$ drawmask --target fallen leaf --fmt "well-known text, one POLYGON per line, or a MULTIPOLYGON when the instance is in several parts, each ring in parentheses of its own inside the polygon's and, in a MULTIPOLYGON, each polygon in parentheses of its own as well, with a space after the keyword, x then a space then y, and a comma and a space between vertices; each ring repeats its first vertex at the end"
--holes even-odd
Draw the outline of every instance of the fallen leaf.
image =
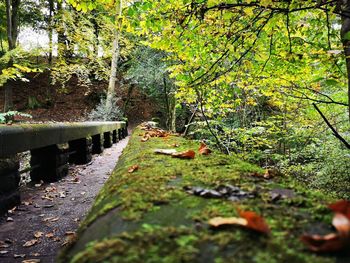
POLYGON ((132 173, 138 170, 139 168, 139 166, 138 165, 134 165, 132 166, 128 169, 128 173, 132 173))
POLYGON ((10 245, 3 241, 0 241, 0 248, 8 248, 10 245))
POLYGON ((236 217, 225 218, 221 217, 217 217, 209 220, 209 225, 216 227, 217 227, 225 225, 236 225, 244 227, 265 234, 269 234, 270 230, 264 219, 260 216, 255 213, 256 212, 246 211, 240 211, 239 214, 241 216, 240 218, 236 217))
POLYGON ((263 218, 255 213, 256 212, 248 211, 239 211, 239 215, 243 218, 247 220, 248 224, 247 223, 247 227, 254 230, 265 234, 269 234, 270 232, 269 226, 268 226, 263 218))
POLYGON ((332 223, 333 225, 336 229, 340 236, 345 238, 349 237, 350 233, 350 220, 344 215, 340 213, 336 213, 333 218, 332 223))
POLYGON ((345 200, 341 200, 336 202, 332 204, 331 204, 328 206, 332 211, 336 213, 340 213, 344 215, 349 219, 350 219, 350 201, 345 200))
POLYGON ((50 238, 54 237, 54 233, 49 233, 45 235, 45 237, 50 238))
POLYGON ((155 148, 154 153, 158 154, 171 155, 176 153, 178 152, 174 149, 156 149, 155 148))
POLYGON ((210 224, 208 225, 215 227, 219 227, 225 225, 237 225, 246 226, 248 223, 246 219, 242 218, 232 217, 228 218, 221 217, 217 217, 210 219, 208 223, 210 224))
POLYGON ((65 235, 73 235, 77 234, 73 231, 69 231, 65 232, 65 235))
POLYGON ((59 220, 59 217, 47 217, 49 218, 44 218, 43 221, 46 222, 50 222, 48 221, 52 222, 55 222, 59 220))
POLYGON ((9 222, 13 222, 15 220, 11 217, 7 217, 6 221, 9 222))
POLYGON ((23 260, 22 263, 39 263, 42 261, 39 259, 30 259, 26 260, 23 260))
POLYGON ((22 258, 26 257, 26 254, 14 254, 14 258, 22 258))
POLYGON ((43 236, 45 234, 43 232, 37 231, 39 232, 35 232, 34 235, 35 238, 39 238, 43 236))
POLYGON ((195 157, 195 152, 193 150, 190 150, 186 151, 177 153, 173 153, 172 156, 173 157, 183 159, 194 159, 195 157))
POLYGON ((336 233, 332 233, 324 236, 318 235, 305 235, 301 236, 301 240, 311 251, 318 252, 334 252, 342 250, 344 247, 346 242, 336 233))
POLYGON ((200 146, 198 152, 199 150, 199 154, 204 155, 208 155, 212 152, 211 151, 207 146, 205 143, 201 142, 200 146))
POLYGON ((4 255, 8 253, 10 251, 4 250, 2 251, 0 251, 0 255, 4 255))
POLYGON ((147 133, 142 137, 141 142, 145 142, 149 140, 151 136, 147 133))
POLYGON ((32 239, 32 240, 25 242, 26 243, 22 246, 25 247, 30 247, 38 243, 38 240, 36 239, 32 239))

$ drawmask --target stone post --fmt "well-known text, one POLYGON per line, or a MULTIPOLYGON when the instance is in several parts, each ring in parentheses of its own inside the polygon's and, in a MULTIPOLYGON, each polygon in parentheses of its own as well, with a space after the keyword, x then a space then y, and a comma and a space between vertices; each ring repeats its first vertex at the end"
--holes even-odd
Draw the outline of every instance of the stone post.
POLYGON ((30 174, 32 181, 38 181, 53 182, 58 180, 62 178, 68 174, 69 145, 66 143, 64 144, 51 145, 46 147, 31 150, 31 157, 30 164, 32 168, 30 174))
POLYGON ((117 130, 113 130, 112 136, 113 140, 113 144, 117 143, 119 141, 118 138, 117 130))
POLYGON ((112 133, 110 132, 105 132, 104 135, 104 148, 108 148, 112 147, 113 143, 112 133))
POLYGON ((70 163, 79 164, 84 164, 89 163, 92 159, 92 140, 91 136, 86 138, 78 139, 79 140, 74 140, 69 142, 69 148, 70 154, 69 161, 70 163))
POLYGON ((103 134, 92 135, 92 154, 101 154, 103 152, 104 148, 104 138, 103 134))
POLYGON ((19 161, 16 155, 11 157, 0 159, 0 215, 4 215, 7 211, 15 206, 20 204, 20 194, 18 188, 20 180, 19 167, 19 161))

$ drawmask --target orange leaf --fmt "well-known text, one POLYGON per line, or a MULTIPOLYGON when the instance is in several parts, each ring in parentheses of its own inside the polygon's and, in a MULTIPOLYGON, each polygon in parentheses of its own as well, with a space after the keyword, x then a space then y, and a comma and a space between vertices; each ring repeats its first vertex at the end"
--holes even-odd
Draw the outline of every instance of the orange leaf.
POLYGON ((239 211, 239 215, 243 218, 247 220, 248 223, 246 227, 254 230, 265 234, 269 234, 270 232, 269 226, 267 224, 263 218, 254 212, 250 211, 239 211))
POLYGON ((341 250, 345 247, 346 243, 346 240, 342 239, 339 234, 333 233, 331 233, 324 236, 316 235, 305 235, 301 236, 301 240, 311 251, 318 252, 333 252, 341 250))
POLYGON ((348 237, 350 233, 350 220, 344 215, 340 213, 336 213, 333 218, 332 223, 333 225, 336 229, 341 237, 348 237))
POLYGON ((212 152, 211 151, 207 146, 205 143, 201 142, 199 150, 199 153, 202 155, 208 155, 212 152))
POLYGON ((128 170, 129 173, 133 173, 133 172, 138 170, 139 168, 139 166, 138 165, 135 165, 131 166, 128 170))
POLYGON ((149 140, 150 139, 150 135, 147 133, 142 137, 141 142, 145 142, 149 140))
POLYGON ((190 150, 186 151, 177 153, 173 153, 172 156, 172 157, 184 159, 194 159, 195 157, 195 152, 193 150, 190 150))
POLYGON ((350 221, 350 202, 346 200, 340 200, 335 203, 331 204, 328 206, 333 212, 342 214, 345 215, 350 221))
POLYGON ((269 234, 270 230, 264 219, 255 213, 254 212, 246 211, 245 212, 241 211, 239 213, 241 217, 240 218, 234 217, 226 218, 220 217, 216 217, 209 220, 208 224, 214 227, 217 227, 225 225, 236 225, 244 227, 248 229, 256 231, 265 234, 269 234))

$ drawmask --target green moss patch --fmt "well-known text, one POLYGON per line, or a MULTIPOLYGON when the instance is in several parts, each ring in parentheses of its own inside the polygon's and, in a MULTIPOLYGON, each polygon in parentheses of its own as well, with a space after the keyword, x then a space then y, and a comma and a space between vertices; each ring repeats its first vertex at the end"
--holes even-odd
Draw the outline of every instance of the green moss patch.
POLYGON ((152 138, 146 142, 141 142, 143 131, 136 128, 112 175, 99 194, 92 209, 80 228, 77 240, 61 254, 60 262, 67 262, 245 262, 267 263, 274 262, 336 262, 337 257, 330 255, 317 255, 307 251, 299 239, 300 235, 316 225, 330 225, 331 213, 324 207, 333 200, 321 193, 306 189, 292 178, 280 175, 268 180, 253 175, 265 173, 263 169, 240 160, 234 156, 228 156, 215 152, 207 156, 198 155, 192 160, 183 160, 153 153, 155 149, 172 149, 174 144, 179 144, 177 151, 190 150, 198 151, 199 143, 175 136, 160 138, 152 138), (272 231, 270 236, 264 236, 243 228, 234 226, 221 229, 211 229, 206 222, 211 218, 216 216, 227 217, 237 216, 236 208, 244 210, 254 211, 264 217, 272 231), (255 193, 255 198, 245 198, 237 202, 230 201, 224 198, 205 198, 187 193, 183 188, 196 186, 212 189, 220 185, 229 185, 236 186, 246 192, 255 193), (292 189, 295 195, 277 199, 272 196, 272 189, 292 189), (134 165, 139 165, 139 170, 129 174, 128 169, 134 165))

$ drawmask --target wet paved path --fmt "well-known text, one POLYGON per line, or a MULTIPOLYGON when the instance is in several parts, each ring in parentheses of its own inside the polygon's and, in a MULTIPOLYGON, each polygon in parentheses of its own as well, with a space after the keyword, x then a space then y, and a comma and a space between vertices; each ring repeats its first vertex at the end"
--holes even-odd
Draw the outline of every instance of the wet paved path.
POLYGON ((24 260, 37 259, 29 262, 41 262, 48 263, 55 262, 55 258, 61 247, 71 238, 73 238, 80 222, 87 213, 100 189, 108 178, 116 164, 117 160, 128 143, 129 136, 115 145, 111 148, 107 149, 100 155, 95 155, 91 163, 84 165, 71 166, 69 175, 62 180, 52 184, 47 184, 27 186, 21 188, 22 198, 22 204, 6 217, 0 217, 0 263, 23 262, 24 260))

